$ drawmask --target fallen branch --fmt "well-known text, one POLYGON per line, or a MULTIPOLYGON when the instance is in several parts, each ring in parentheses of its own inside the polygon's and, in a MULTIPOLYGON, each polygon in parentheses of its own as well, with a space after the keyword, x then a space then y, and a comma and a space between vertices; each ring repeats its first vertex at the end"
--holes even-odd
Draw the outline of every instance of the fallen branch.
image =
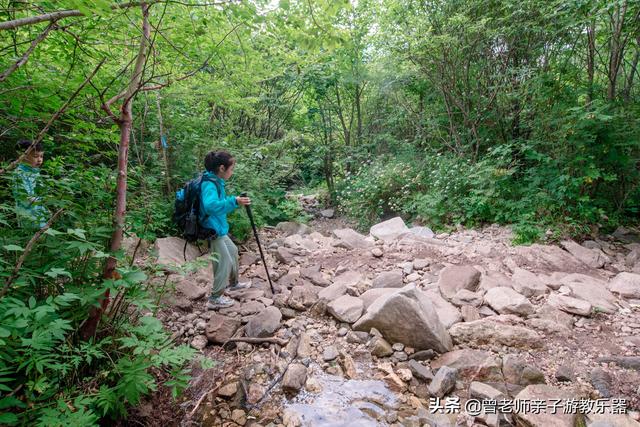
POLYGON ((61 115, 80 92, 90 81, 102 66, 106 60, 105 57, 96 67, 58 111, 54 113, 43 129, 39 133, 26 151, 4 169, 0 169, 0 175, 1 175, 14 168, 28 156, 38 143, 42 141, 46 133, 55 120, 61 115))
POLYGON ((0 292, 0 297, 4 296, 13 282, 17 277, 20 270, 26 258, 33 248, 35 244, 40 238, 50 227, 53 223, 63 211, 63 209, 59 209, 47 222, 44 227, 38 230, 32 237, 26 246, 22 254, 18 260, 16 265, 11 275, 7 280, 5 285, 0 292))

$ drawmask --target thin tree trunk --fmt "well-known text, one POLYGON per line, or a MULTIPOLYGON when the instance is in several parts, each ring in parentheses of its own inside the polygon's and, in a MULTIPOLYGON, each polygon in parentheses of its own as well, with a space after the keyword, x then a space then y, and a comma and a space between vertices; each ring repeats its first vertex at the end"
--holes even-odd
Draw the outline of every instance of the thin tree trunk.
POLYGON ((587 104, 590 105, 593 100, 594 81, 595 69, 595 53, 596 55, 595 46, 595 20, 592 20, 587 29, 587 75, 588 79, 587 88, 587 104))
MULTIPOLYGON (((135 96, 140 87, 141 79, 148 50, 150 35, 150 27, 148 18, 149 12, 149 7, 146 3, 142 3, 142 33, 134 70, 127 89, 120 111, 120 117, 116 120, 120 130, 120 140, 118 152, 118 172, 116 188, 116 204, 113 223, 114 228, 111 236, 110 249, 112 253, 118 251, 121 247, 125 222, 127 186, 127 172, 129 145, 132 125, 132 103, 135 96)), ((100 302, 100 307, 92 307, 87 320, 81 327, 80 336, 84 341, 94 336, 102 313, 109 304, 110 292, 108 288, 100 302)), ((117 277, 116 271, 117 259, 111 255, 107 260, 103 273, 104 279, 113 279, 117 277)), ((106 109, 110 109, 109 105, 105 105, 106 109)))
POLYGON ((635 54, 632 61, 631 68, 626 80, 625 85, 623 92, 623 98, 625 102, 629 102, 635 76, 640 58, 640 36, 638 36, 636 40, 637 45, 635 54))
POLYGON ((160 92, 157 92, 156 100, 160 135, 160 150, 164 165, 165 178, 166 186, 166 194, 168 195, 172 194, 171 179, 167 150, 168 152, 168 139, 165 134, 164 130, 162 114, 161 109, 161 99, 160 92), (166 141, 166 147, 163 141, 164 136, 166 141))
POLYGON ((610 41, 610 50, 608 75, 609 83, 607 93, 607 99, 612 102, 616 96, 616 87, 620 66, 623 60, 625 44, 621 38, 627 7, 627 2, 625 1, 622 5, 614 8, 613 15, 611 18, 612 33, 610 41))

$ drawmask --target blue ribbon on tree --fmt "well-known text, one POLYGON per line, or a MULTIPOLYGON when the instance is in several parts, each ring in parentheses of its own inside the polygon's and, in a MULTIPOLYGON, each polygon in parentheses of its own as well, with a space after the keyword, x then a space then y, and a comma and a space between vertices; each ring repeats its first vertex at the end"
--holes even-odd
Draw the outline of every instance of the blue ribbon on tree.
POLYGON ((165 151, 168 147, 166 135, 161 135, 161 143, 164 150, 165 148, 165 151))

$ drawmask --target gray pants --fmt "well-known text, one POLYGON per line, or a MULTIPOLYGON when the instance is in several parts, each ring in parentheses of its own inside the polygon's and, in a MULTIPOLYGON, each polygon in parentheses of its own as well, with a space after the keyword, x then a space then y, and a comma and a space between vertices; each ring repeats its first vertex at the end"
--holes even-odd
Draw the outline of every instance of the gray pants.
POLYGON ((222 295, 225 289, 229 284, 230 278, 232 286, 238 283, 238 249, 229 237, 226 235, 210 241, 210 252, 216 255, 213 265, 213 286, 210 298, 216 298, 222 295))

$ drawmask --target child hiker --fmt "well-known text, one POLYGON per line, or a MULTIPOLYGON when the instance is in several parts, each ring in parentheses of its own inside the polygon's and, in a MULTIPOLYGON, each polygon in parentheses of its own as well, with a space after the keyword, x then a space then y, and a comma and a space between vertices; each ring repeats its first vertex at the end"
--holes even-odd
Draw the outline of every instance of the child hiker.
POLYGON ((236 301, 224 295, 225 289, 230 290, 245 289, 251 286, 250 282, 239 283, 238 270, 238 250, 228 235, 229 227, 226 216, 240 206, 250 205, 251 201, 248 197, 234 196, 225 196, 225 182, 233 175, 235 160, 229 152, 221 151, 207 153, 205 160, 205 166, 206 170, 201 188, 201 197, 200 222, 204 227, 215 230, 217 237, 210 241, 210 251, 215 254, 216 258, 213 262, 213 272, 214 276, 212 292, 206 308, 213 310, 232 306, 236 301))
MULTIPOLYGON (((49 214, 47 210, 42 204, 41 198, 37 196, 37 188, 40 177, 40 168, 43 162, 44 154, 44 150, 41 143, 36 143, 23 160, 17 167, 14 173, 13 190, 16 206, 16 212, 19 225, 24 228, 31 228, 36 229, 44 227, 47 222, 49 214)), ((16 147, 19 153, 25 153, 32 145, 32 140, 20 140, 16 147)))

